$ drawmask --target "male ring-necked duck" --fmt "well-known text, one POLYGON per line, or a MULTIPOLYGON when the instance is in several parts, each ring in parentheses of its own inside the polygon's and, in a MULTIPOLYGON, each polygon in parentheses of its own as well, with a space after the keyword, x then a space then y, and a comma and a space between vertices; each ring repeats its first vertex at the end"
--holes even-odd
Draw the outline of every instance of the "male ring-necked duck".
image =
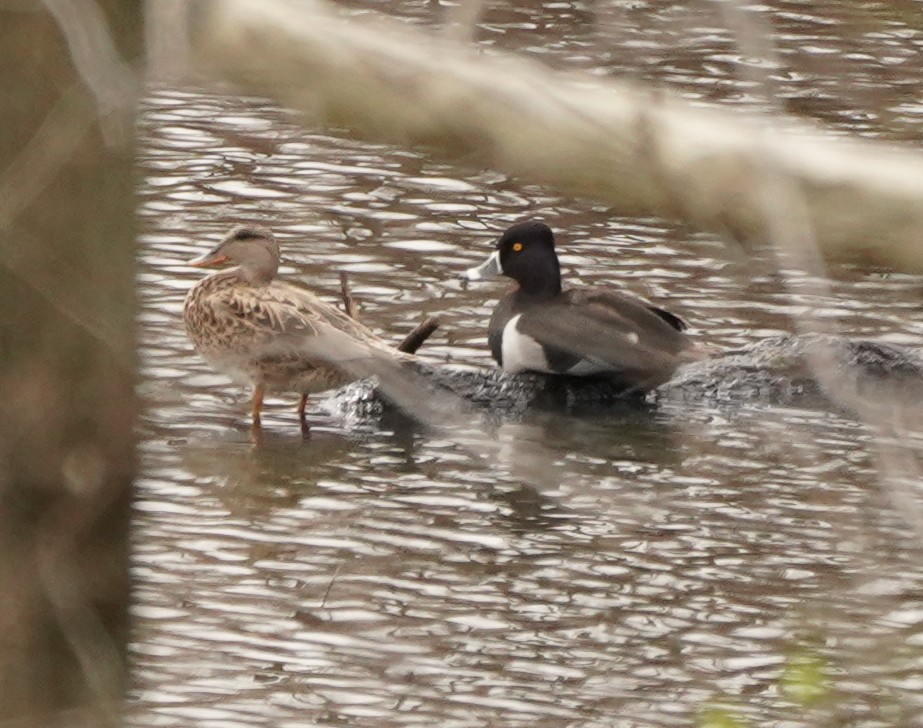
POLYGON ((628 391, 647 391, 668 380, 691 348, 684 321, 675 315, 628 294, 608 289, 578 289, 562 290, 560 268, 553 233, 547 225, 537 221, 525 221, 512 226, 498 239, 496 249, 482 265, 466 271, 466 279, 476 281, 502 274, 514 279, 519 286, 500 300, 494 310, 488 326, 488 341, 493 357, 507 372, 531 371, 574 376, 606 376, 618 380, 628 391))
POLYGON ((189 262, 195 267, 208 267, 231 263, 236 267, 217 272, 202 279, 187 294, 184 307, 184 320, 188 334, 196 349, 212 366, 239 381, 253 385, 252 414, 254 428, 259 427, 262 403, 265 391, 289 391, 301 394, 298 410, 303 429, 306 400, 310 394, 339 386, 366 375, 375 368, 366 365, 413 360, 412 356, 397 351, 366 327, 304 289, 276 279, 280 258, 279 246, 270 231, 259 227, 236 227, 213 249, 189 262))

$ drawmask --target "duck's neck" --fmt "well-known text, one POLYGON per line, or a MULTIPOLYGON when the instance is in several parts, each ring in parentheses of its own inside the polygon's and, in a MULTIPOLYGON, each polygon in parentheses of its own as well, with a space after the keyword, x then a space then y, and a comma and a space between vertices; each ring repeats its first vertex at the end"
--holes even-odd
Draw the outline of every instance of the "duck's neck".
POLYGON ((250 262, 235 269, 239 280, 252 285, 263 285, 267 284, 273 280, 278 272, 279 262, 277 258, 267 255, 258 261, 250 262))
POLYGON ((559 264, 556 258, 552 258, 546 265, 539 267, 531 267, 521 272, 517 279, 519 286, 517 296, 533 301, 541 301, 553 299, 561 294, 562 289, 559 264))

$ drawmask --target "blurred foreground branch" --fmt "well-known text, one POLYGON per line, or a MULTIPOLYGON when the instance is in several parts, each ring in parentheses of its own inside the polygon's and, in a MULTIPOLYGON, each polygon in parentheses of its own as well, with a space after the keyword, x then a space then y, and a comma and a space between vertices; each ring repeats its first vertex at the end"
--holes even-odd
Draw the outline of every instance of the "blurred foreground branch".
POLYGON ((27 0, 11 10, 0 7, 0 84, 8 102, 0 106, 0 345, 0 579, 2 638, 0 650, 0 724, 26 728, 118 726, 127 678, 130 495, 134 468, 134 195, 134 147, 130 131, 135 123, 131 75, 116 60, 140 51, 140 10, 137 4, 111 0, 95 3, 27 0))
MULTIPOLYGON (((530 181, 553 185, 558 191, 610 203, 619 214, 657 214, 682 219, 697 227, 728 235, 748 243, 767 241, 770 233, 758 178, 768 173, 790 180, 801 194, 820 248, 827 258, 870 260, 908 271, 923 272, 923 154, 878 143, 829 138, 808 126, 785 120, 781 128, 735 113, 698 107, 664 92, 653 92, 628 83, 551 71, 536 62, 480 51, 378 17, 373 23, 341 19, 320 0, 198 0, 192 44, 215 72, 232 79, 252 93, 269 95, 323 123, 349 126, 366 137, 403 144, 427 144, 530 181)), ((777 209, 772 214, 785 217, 787 210, 777 209)))

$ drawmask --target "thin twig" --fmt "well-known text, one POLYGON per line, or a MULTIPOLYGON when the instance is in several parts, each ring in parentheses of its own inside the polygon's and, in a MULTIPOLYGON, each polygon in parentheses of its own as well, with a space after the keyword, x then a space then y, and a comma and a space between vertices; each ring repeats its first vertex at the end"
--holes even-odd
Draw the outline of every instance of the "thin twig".
POLYGON ((342 567, 342 562, 337 564, 337 565, 333 575, 323 595, 320 606, 319 608, 324 609, 326 606, 326 602, 329 594, 333 586, 342 567))
POLYGON ((343 303, 345 311, 349 317, 355 320, 359 320, 359 311, 358 306, 351 292, 347 274, 345 271, 341 271, 339 275, 340 279, 341 293, 343 303))

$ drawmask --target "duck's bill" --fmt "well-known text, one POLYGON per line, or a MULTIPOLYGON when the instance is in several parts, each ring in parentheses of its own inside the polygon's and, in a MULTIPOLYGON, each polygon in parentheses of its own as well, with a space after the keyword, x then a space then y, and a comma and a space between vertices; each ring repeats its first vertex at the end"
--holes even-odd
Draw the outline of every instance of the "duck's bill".
POLYGON ((495 251, 488 257, 486 261, 479 266, 467 269, 464 276, 467 280, 474 281, 484 280, 496 277, 502 274, 499 258, 499 251, 495 251))
POLYGON ((229 260, 227 256, 217 251, 217 249, 213 249, 189 261, 188 264, 193 267, 210 267, 222 264, 229 260))

